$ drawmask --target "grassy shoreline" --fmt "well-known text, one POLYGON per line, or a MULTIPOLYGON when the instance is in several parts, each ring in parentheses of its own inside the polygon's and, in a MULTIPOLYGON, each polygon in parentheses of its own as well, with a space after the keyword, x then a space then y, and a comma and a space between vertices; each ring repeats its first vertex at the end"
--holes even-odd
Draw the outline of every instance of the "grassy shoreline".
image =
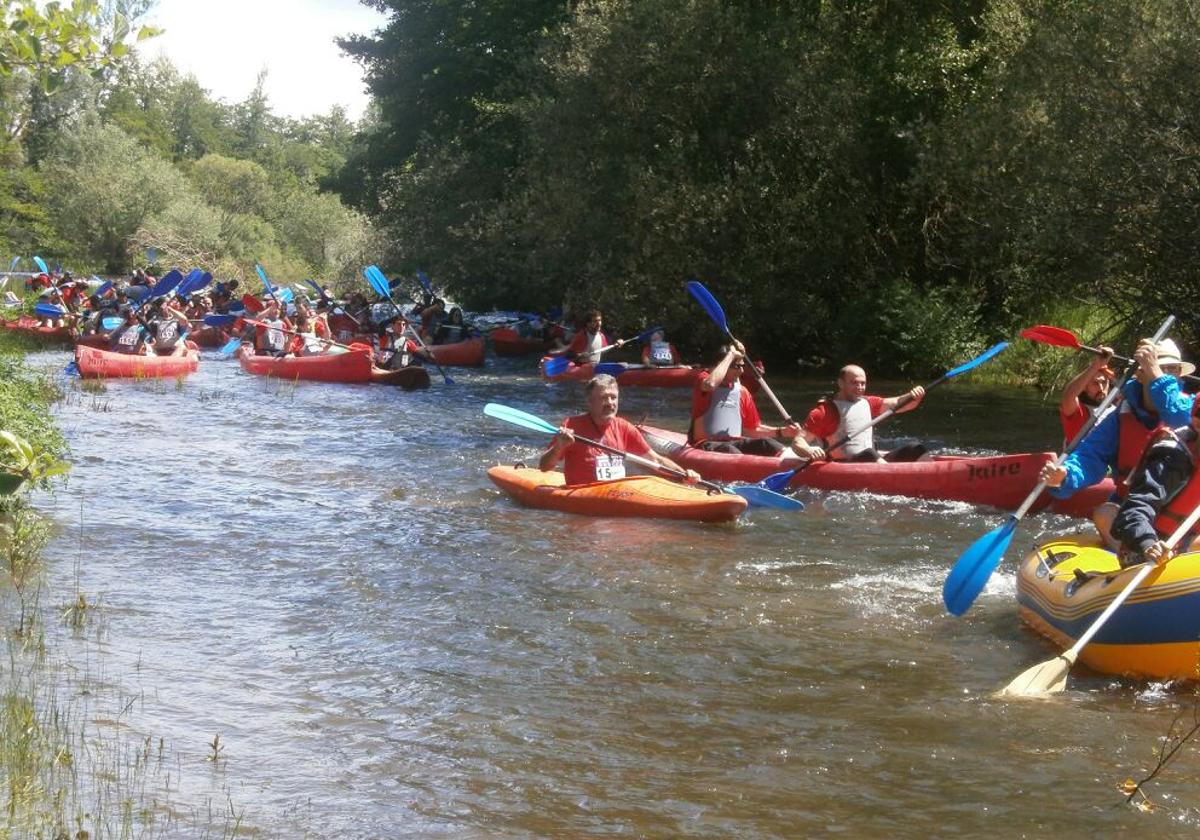
MULTIPOLYGON (((199 807, 174 801, 181 761, 165 738, 138 730, 131 700, 118 681, 105 679, 99 642, 103 627, 102 611, 75 582, 52 582, 42 555, 55 526, 31 507, 28 485, 13 495, 0 495, 0 632, 5 642, 0 668, 0 837, 92 838, 180 836, 231 837, 245 832, 240 812, 232 807, 199 807), (74 662, 68 646, 80 657, 77 645, 87 652, 74 662)), ((52 458, 65 457, 68 444, 51 416, 51 405, 64 395, 50 379, 28 368, 24 355, 34 348, 19 337, 0 332, 0 429, 12 430, 52 458)))

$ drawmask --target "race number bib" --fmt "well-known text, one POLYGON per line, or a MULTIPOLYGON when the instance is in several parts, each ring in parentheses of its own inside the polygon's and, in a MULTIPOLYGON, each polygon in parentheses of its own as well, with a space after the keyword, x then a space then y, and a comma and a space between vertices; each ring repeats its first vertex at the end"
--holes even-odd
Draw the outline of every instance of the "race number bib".
POLYGON ((165 322, 159 327, 158 335, 158 339, 161 343, 166 344, 175 341, 180 333, 176 322, 171 321, 165 322))
POLYGON ((126 330, 119 338, 118 343, 123 346, 134 346, 137 344, 140 337, 140 330, 134 328, 126 330))
POLYGON ((595 468, 596 481, 609 481, 626 478, 623 456, 618 455, 601 454, 596 457, 595 468))
POLYGON ((268 327, 266 334, 266 338, 269 346, 275 350, 280 350, 284 349, 285 343, 285 336, 283 331, 275 327, 268 327))

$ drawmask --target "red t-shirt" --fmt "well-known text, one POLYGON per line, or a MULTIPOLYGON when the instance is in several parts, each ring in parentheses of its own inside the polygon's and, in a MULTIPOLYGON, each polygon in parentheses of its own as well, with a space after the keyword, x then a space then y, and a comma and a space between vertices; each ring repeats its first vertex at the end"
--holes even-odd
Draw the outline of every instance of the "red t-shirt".
MULTIPOLYGON (((698 443, 705 439, 702 427, 698 428, 696 421, 707 413, 711 404, 713 392, 703 390, 699 383, 703 381, 708 375, 709 371, 704 371, 697 377, 697 385, 693 388, 692 401, 692 428, 699 434, 693 442, 698 443)), ((739 403, 743 434, 756 429, 763 424, 752 395, 744 385, 740 391, 739 403)))
MULTIPOLYGON (((565 419, 564 425, 577 434, 636 455, 649 456, 652 450, 634 425, 619 417, 614 417, 601 433, 587 413, 565 419)), ((609 470, 624 466, 624 458, 578 442, 571 445, 565 450, 563 470, 566 484, 571 485, 585 484, 607 479, 609 470)))
MULTIPOLYGON (((824 439, 829 439, 836 433, 840 422, 840 413, 836 405, 830 400, 824 400, 811 410, 803 424, 803 428, 810 433, 824 439)), ((869 395, 864 397, 868 402, 872 418, 877 417, 884 410, 883 406, 884 398, 869 395)))
POLYGON ((1077 404, 1075 412, 1071 414, 1065 414, 1060 411, 1060 417, 1065 441, 1072 441, 1079 431, 1090 418, 1090 413, 1086 407, 1081 404, 1077 404))

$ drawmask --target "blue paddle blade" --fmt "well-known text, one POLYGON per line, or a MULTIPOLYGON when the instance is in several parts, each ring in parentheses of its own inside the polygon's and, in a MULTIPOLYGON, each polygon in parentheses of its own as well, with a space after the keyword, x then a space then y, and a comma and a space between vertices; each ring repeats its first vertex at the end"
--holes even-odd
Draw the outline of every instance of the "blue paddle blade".
POLYGON ((223 356, 230 356, 241 346, 241 337, 235 337, 220 348, 219 351, 223 356))
POLYGON ((50 273, 48 268, 44 260, 39 256, 34 256, 33 260, 37 266, 40 272, 47 275, 50 273))
POLYGON ((374 264, 366 267, 363 271, 364 276, 376 294, 383 296, 387 295, 389 290, 384 279, 381 285, 382 273, 374 264))
POLYGON ((101 325, 103 329, 111 331, 120 327, 124 323, 123 319, 117 316, 106 316, 101 321, 101 325))
POLYGON ((232 314, 209 314, 204 316, 203 323, 208 326, 217 327, 224 327, 233 324, 239 317, 232 314))
POLYGON ((43 303, 37 303, 34 308, 35 314, 40 317, 53 319, 65 317, 66 311, 62 308, 51 304, 43 303))
POLYGON ((280 301, 285 304, 293 302, 295 296, 293 290, 289 288, 284 288, 278 292, 277 296, 280 301))
POLYGON ((1009 342, 1003 341, 990 348, 979 356, 945 373, 942 378, 943 380, 952 378, 960 374, 975 368, 989 360, 1001 352, 1009 346, 1009 342))
POLYGON ((100 285, 94 293, 95 294, 102 297, 112 290, 113 286, 112 281, 106 281, 100 285))
POLYGON ((706 311, 710 317, 722 331, 728 334, 729 330, 725 314, 721 306, 716 300, 700 282, 693 280, 686 283, 688 290, 706 311))
POLYGON ((484 408, 485 415, 517 425, 530 430, 552 435, 557 433, 557 427, 536 416, 505 405, 494 403, 487 403, 484 408))
POLYGON ((10 271, 15 270, 20 261, 21 257, 19 256, 14 256, 10 264, 10 271))
POLYGON ((237 301, 231 301, 224 306, 230 312, 243 312, 245 309, 245 304, 239 300, 237 301))
POLYGON ((769 475, 759 482, 757 485, 774 492, 781 492, 787 489, 792 478, 798 471, 798 469, 790 469, 769 475))
MULTIPOLYGON (((184 277, 178 269, 173 269, 162 277, 148 293, 148 297, 160 297, 170 293, 174 289, 183 281, 184 277)), ((137 287, 130 287, 130 296, 132 296, 132 289, 137 287)))
POLYGON ((632 343, 644 341, 658 331, 665 331, 663 327, 661 325, 655 326, 648 329, 636 336, 627 343, 632 343))
POLYGON ((256 263, 255 269, 266 290, 269 294, 272 293, 272 288, 265 271, 262 266, 256 263))
POLYGON ((419 270, 416 273, 417 278, 426 292, 431 295, 434 293, 428 277, 423 271, 419 270))
POLYGON ((616 377, 625 372, 628 366, 626 364, 617 362, 602 362, 596 364, 594 368, 594 374, 604 374, 616 377))
POLYGON ((150 296, 151 290, 148 286, 131 286, 126 289, 126 293, 129 299, 139 303, 143 301, 150 296))
POLYGON ((1011 516, 1003 525, 981 537, 961 555, 948 575, 943 586, 943 601, 949 613, 958 616, 966 612, 983 589, 1012 541, 1017 524, 1016 518, 1011 516))
POLYGON ((82 375, 76 361, 74 360, 68 363, 64 369, 63 373, 68 376, 73 376, 78 377, 82 375))
POLYGON ((557 356, 549 359, 543 364, 543 374, 548 377, 553 377, 558 376, 565 372, 570 366, 570 361, 566 358, 562 356, 557 356))
POLYGON ((729 487, 729 491, 743 497, 752 505, 791 511, 803 511, 806 507, 800 500, 769 490, 757 485, 739 485, 729 487))

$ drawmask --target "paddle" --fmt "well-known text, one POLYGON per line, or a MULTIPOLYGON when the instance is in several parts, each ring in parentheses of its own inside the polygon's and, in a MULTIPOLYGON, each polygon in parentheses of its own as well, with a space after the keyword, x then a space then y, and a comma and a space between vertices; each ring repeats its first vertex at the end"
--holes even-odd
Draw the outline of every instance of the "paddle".
POLYGON ((417 270, 416 275, 420 283, 428 295, 435 297, 431 283, 427 275, 421 270, 417 270))
MULTIPOLYGON (((732 344, 735 340, 730 330, 724 311, 720 305, 707 289, 698 281, 693 280, 686 283, 688 290, 706 311, 714 322, 729 339, 732 344)), ((767 383, 755 364, 747 359, 747 367, 759 383, 763 391, 768 397, 783 419, 786 425, 795 422, 789 413, 784 408, 767 383)))
MULTIPOLYGON (((1027 696, 1057 693, 1065 690, 1067 677, 1080 652, 1142 582, 1159 564, 1147 561, 1142 568, 1080 637, 1070 649, 1052 659, 1035 665, 1023 672, 1006 686, 1000 693, 1005 696, 1027 696)), ((1196 507, 1166 541, 1166 546, 1172 549, 1188 532, 1200 518, 1200 507, 1196 507)))
MULTIPOLYGON (((1034 341, 1052 346, 1065 347, 1090 353, 1098 356, 1104 354, 1099 348, 1081 344, 1077 336, 1070 331, 1063 328, 1045 325, 1037 325, 1021 331, 1020 336, 1034 341)), ((1133 364, 1133 360, 1127 357, 1113 354, 1110 358, 1114 361, 1121 364, 1133 364)), ((1192 375, 1186 375, 1178 378, 1195 383, 1200 383, 1200 377, 1192 375)))
MULTIPOLYGON (((1011 542, 1017 525, 1033 505, 1046 487, 1046 481, 1039 481, 1018 509, 999 527, 981 537, 961 554, 944 581, 943 600, 948 611, 954 615, 961 615, 969 608, 986 584, 1011 542)), ((1090 431, 1121 391, 1121 386, 1133 370, 1133 365, 1128 365, 1119 382, 1113 385, 1093 416, 1088 420, 1053 463, 1055 467, 1059 467, 1090 431)), ((1153 337, 1153 341, 1158 342, 1174 323, 1175 317, 1170 314, 1153 337)))
POLYGON ((125 320, 117 316, 106 316, 101 319, 101 325, 103 329, 110 331, 114 330, 121 326, 125 320))
MULTIPOLYGON (((570 367, 571 363, 565 356, 554 356, 543 365, 544 376, 551 377, 560 375, 570 367)), ((660 325, 648 329, 630 339, 623 340, 622 344, 612 343, 588 355, 599 355, 626 344, 636 343, 644 340, 654 333, 663 329, 660 325)), ((610 375, 616 375, 624 371, 624 366, 617 363, 609 363, 620 366, 614 374, 612 367, 607 370, 600 370, 600 366, 596 367, 595 373, 606 373, 610 375)))
POLYGON ((39 317, 49 319, 59 319, 65 317, 67 314, 66 310, 61 307, 52 304, 42 303, 37 303, 34 308, 35 314, 39 317))
POLYGON ((94 293, 98 297, 103 297, 113 288, 113 284, 111 280, 105 281, 98 287, 94 293))
POLYGON ((247 292, 241 299, 244 309, 252 314, 255 314, 264 310, 265 306, 257 297, 247 292))
MULTIPOLYGON (((943 383, 979 366, 1004 350, 1009 345, 1006 341, 996 344, 975 358, 947 372, 924 388, 927 393, 943 383)), ((828 447, 828 453, 840 448, 867 429, 872 428, 891 416, 909 403, 912 399, 908 393, 898 398, 896 407, 887 410, 871 420, 867 425, 853 434, 844 436, 828 447)), ((814 462, 810 460, 796 468, 772 474, 761 481, 761 485, 775 491, 781 491, 787 488, 793 476, 808 468, 814 462)))
MULTIPOLYGON (((362 271, 372 289, 378 294, 387 298, 397 314, 403 314, 393 298, 386 278, 378 267, 371 264, 362 271)), ((418 343, 426 353, 428 358, 437 369, 446 384, 455 384, 434 357, 417 331, 412 331, 418 343)))
MULTIPOLYGON (((750 504, 786 510, 798 511, 804 509, 803 503, 796 499, 778 494, 754 485, 740 485, 726 488, 712 482, 700 481, 696 483, 720 493, 732 492, 745 498, 750 504)), ((501 404, 487 403, 483 411, 486 415, 538 432, 553 436, 559 432, 558 428, 539 417, 501 404)), ((581 436, 576 435, 574 440, 607 452, 620 455, 639 465, 679 478, 686 478, 686 473, 661 465, 656 462, 581 436)))
MULTIPOLYGON (((342 344, 323 337, 316 337, 323 344, 341 348, 355 352, 371 349, 369 345, 358 343, 351 345, 342 344)), ((243 317, 239 319, 246 324, 276 329, 283 334, 292 335, 306 335, 300 332, 279 327, 271 327, 265 322, 255 319, 243 317)), ((240 337, 230 341, 219 350, 226 355, 237 349, 241 342, 240 337)), ((210 316, 204 318, 205 323, 209 324, 209 318, 218 318, 226 316, 210 316)))
POLYGON ((14 256, 10 264, 10 272, 15 270, 20 261, 21 257, 19 256, 14 256))
POLYGON ((230 314, 223 314, 211 313, 206 315, 201 319, 206 326, 221 328, 230 326, 236 322, 241 316, 230 314))
POLYGON ((50 275, 50 272, 44 260, 39 256, 34 256, 33 260, 42 274, 50 275))
POLYGON ((275 295, 274 290, 269 280, 265 271, 261 265, 256 263, 255 266, 256 271, 264 286, 267 293, 276 304, 279 305, 279 300, 275 295))

